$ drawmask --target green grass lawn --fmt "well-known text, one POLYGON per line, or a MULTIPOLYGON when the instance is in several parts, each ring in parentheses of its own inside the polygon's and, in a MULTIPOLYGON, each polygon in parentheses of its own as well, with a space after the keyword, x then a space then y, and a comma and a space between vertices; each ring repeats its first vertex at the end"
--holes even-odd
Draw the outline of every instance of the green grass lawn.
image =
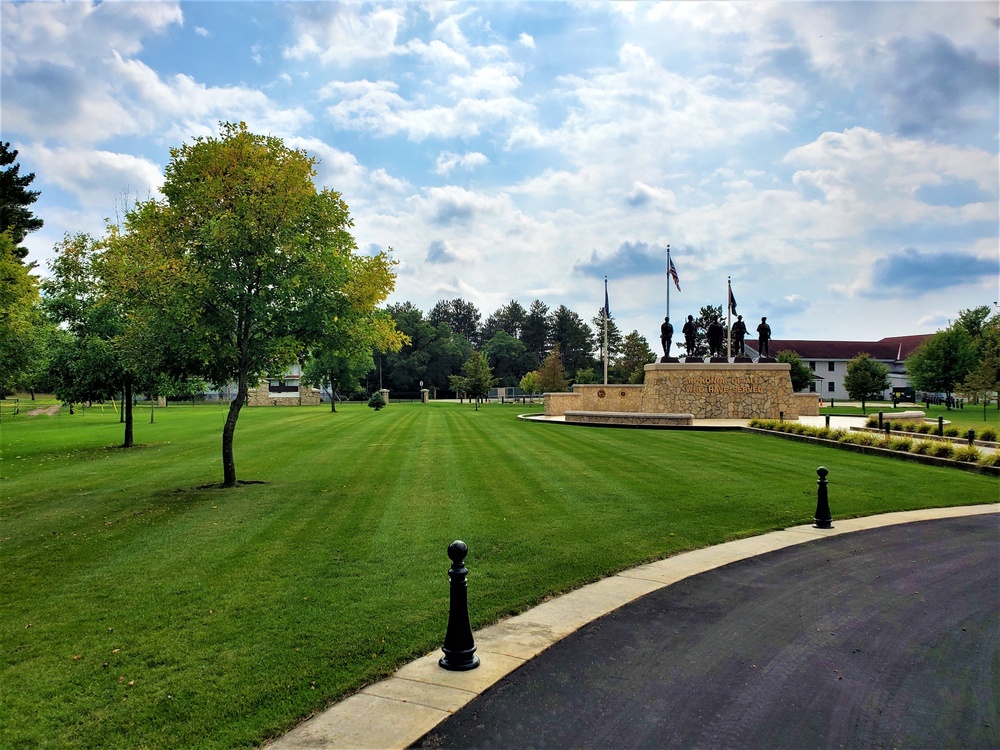
MULTIPOLYGON (((994 403, 987 407, 985 414, 982 405, 966 404, 964 409, 949 409, 944 406, 932 406, 926 409, 923 403, 908 407, 901 406, 894 408, 891 403, 877 403, 867 403, 865 412, 868 416, 882 411, 886 415, 896 412, 913 411, 924 412, 927 420, 935 422, 939 415, 956 427, 964 434, 968 429, 981 430, 988 426, 1000 432, 1000 412, 994 403)), ((839 404, 834 407, 824 407, 820 409, 820 414, 862 415, 861 407, 841 406, 839 404)))
POLYGON ((442 644, 447 618, 447 545, 458 537, 469 543, 469 608, 476 628, 593 580, 648 560, 746 535, 812 521, 818 465, 828 466, 833 519, 896 510, 998 501, 997 479, 743 433, 612 430, 523 423, 514 416, 533 407, 394 404, 377 413, 360 404, 313 407, 244 409, 235 438, 239 479, 256 481, 228 491, 204 486, 221 481, 221 431, 226 412, 219 406, 157 408, 152 426, 147 408, 136 410, 136 449, 120 450, 122 429, 112 409, 7 420, 0 427, 0 686, 0 747, 247 747, 287 730, 302 718, 442 644))

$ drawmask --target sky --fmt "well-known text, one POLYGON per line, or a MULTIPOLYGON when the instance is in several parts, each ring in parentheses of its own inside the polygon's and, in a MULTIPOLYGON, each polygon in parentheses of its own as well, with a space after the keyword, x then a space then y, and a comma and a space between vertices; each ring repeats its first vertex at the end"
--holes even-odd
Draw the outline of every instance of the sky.
POLYGON ((589 321, 603 304, 606 275, 611 313, 624 334, 635 328, 656 348, 667 301, 667 245, 682 289, 670 288, 670 317, 677 325, 706 304, 725 305, 729 277, 739 312, 752 324, 767 315, 775 339, 869 340, 939 330, 966 308, 1000 302, 998 234, 998 5, 994 2, 612 2, 10 2, 0 4, 0 137, 18 149, 22 174, 34 171, 35 214, 46 223, 25 242, 42 272, 65 233, 102 233, 106 221, 134 201, 157 197, 171 148, 217 132, 220 121, 245 121, 254 132, 276 135, 318 159, 316 183, 340 192, 350 208, 360 253, 391 249, 399 277, 389 302, 411 301, 426 312, 439 300, 463 297, 487 315, 511 300, 568 306, 589 321))

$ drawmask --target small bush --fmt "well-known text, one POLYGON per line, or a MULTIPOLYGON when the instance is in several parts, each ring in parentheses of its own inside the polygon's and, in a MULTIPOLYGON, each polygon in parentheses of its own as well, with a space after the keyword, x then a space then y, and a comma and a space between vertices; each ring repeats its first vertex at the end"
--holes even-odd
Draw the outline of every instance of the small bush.
POLYGON ((944 429, 944 435, 950 437, 955 437, 959 436, 959 432, 958 428, 954 427, 949 427, 944 429))
POLYGON ((826 439, 830 439, 832 431, 829 428, 823 427, 816 429, 814 435, 819 438, 826 439))
POLYGON ((887 448, 895 451, 908 452, 910 451, 914 441, 909 438, 896 437, 889 440, 887 448))
POLYGON ((371 408, 377 411, 385 407, 386 403, 385 399, 380 392, 375 392, 369 400, 367 405, 371 408))
POLYGON ((869 415, 865 423, 865 426, 870 427, 878 427, 878 415, 869 415))
POLYGON ((843 441, 843 440, 847 433, 847 431, 841 428, 837 428, 829 430, 828 438, 839 442, 843 441))
POLYGON ((855 432, 853 434, 848 442, 858 445, 867 446, 872 446, 876 444, 879 439, 875 433, 865 432, 855 432))
POLYGON ((951 458, 954 452, 954 448, 950 443, 944 442, 934 442, 929 455, 940 458, 951 458))
POLYGON ((991 467, 1000 466, 1000 454, 993 452, 983 452, 977 463, 981 466, 991 467))
POLYGON ((979 461, 981 454, 979 450, 974 446, 963 446, 953 450, 952 458, 956 461, 971 463, 975 463, 979 461))
POLYGON ((930 455, 932 450, 935 446, 935 442, 928 440, 922 440, 915 443, 911 448, 912 453, 920 455, 930 455))
POLYGON ((930 423, 925 422, 917 425, 917 432, 924 434, 928 434, 934 429, 934 425, 930 423))
POLYGON ((995 442, 997 438, 996 430, 992 428, 986 428, 981 431, 978 438, 984 441, 995 442))

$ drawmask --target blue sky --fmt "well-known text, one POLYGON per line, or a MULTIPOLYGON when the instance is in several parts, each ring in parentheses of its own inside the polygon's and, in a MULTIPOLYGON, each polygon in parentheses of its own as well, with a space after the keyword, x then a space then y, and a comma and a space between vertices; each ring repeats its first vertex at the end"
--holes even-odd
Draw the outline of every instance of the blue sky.
POLYGON ((36 213, 46 225, 27 239, 31 259, 44 266, 64 232, 102 232, 103 222, 130 199, 156 196, 171 146, 217 131, 218 121, 245 121, 255 131, 277 135, 319 159, 317 182, 341 192, 351 209, 360 250, 391 247, 399 265, 395 301, 410 300, 426 311, 439 299, 464 297, 486 315, 512 299, 568 305, 589 320, 603 303, 603 277, 608 275, 612 313, 624 331, 637 329, 655 346, 665 306, 665 248, 669 242, 683 291, 670 293, 672 320, 725 301, 727 276, 746 318, 768 317, 776 338, 870 339, 937 330, 963 308, 998 302, 998 12, 996 2, 605 3, 11 2, 0 2, 0 135, 19 149, 22 172, 35 171, 36 213))

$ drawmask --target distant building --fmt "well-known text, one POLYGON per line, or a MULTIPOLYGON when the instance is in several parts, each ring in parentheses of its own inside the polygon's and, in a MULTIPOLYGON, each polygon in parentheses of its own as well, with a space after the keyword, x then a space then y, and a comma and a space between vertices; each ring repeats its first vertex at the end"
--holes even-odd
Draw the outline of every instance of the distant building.
POLYGON ((260 381, 257 387, 248 390, 247 406, 284 406, 315 405, 320 403, 320 390, 301 386, 300 382, 302 370, 300 364, 291 365, 282 377, 260 381))
MULTIPOLYGON (((796 352, 814 373, 814 379, 808 391, 818 393, 823 399, 845 400, 849 398, 843 383, 848 362, 860 353, 866 353, 889 367, 889 378, 893 391, 910 387, 905 372, 905 359, 934 334, 920 334, 907 336, 884 338, 878 341, 850 341, 770 340, 771 357, 782 351, 789 350, 796 352)), ((749 356, 757 357, 756 341, 747 339, 746 346, 749 356)), ((886 399, 891 398, 891 392, 886 392, 886 399)))

